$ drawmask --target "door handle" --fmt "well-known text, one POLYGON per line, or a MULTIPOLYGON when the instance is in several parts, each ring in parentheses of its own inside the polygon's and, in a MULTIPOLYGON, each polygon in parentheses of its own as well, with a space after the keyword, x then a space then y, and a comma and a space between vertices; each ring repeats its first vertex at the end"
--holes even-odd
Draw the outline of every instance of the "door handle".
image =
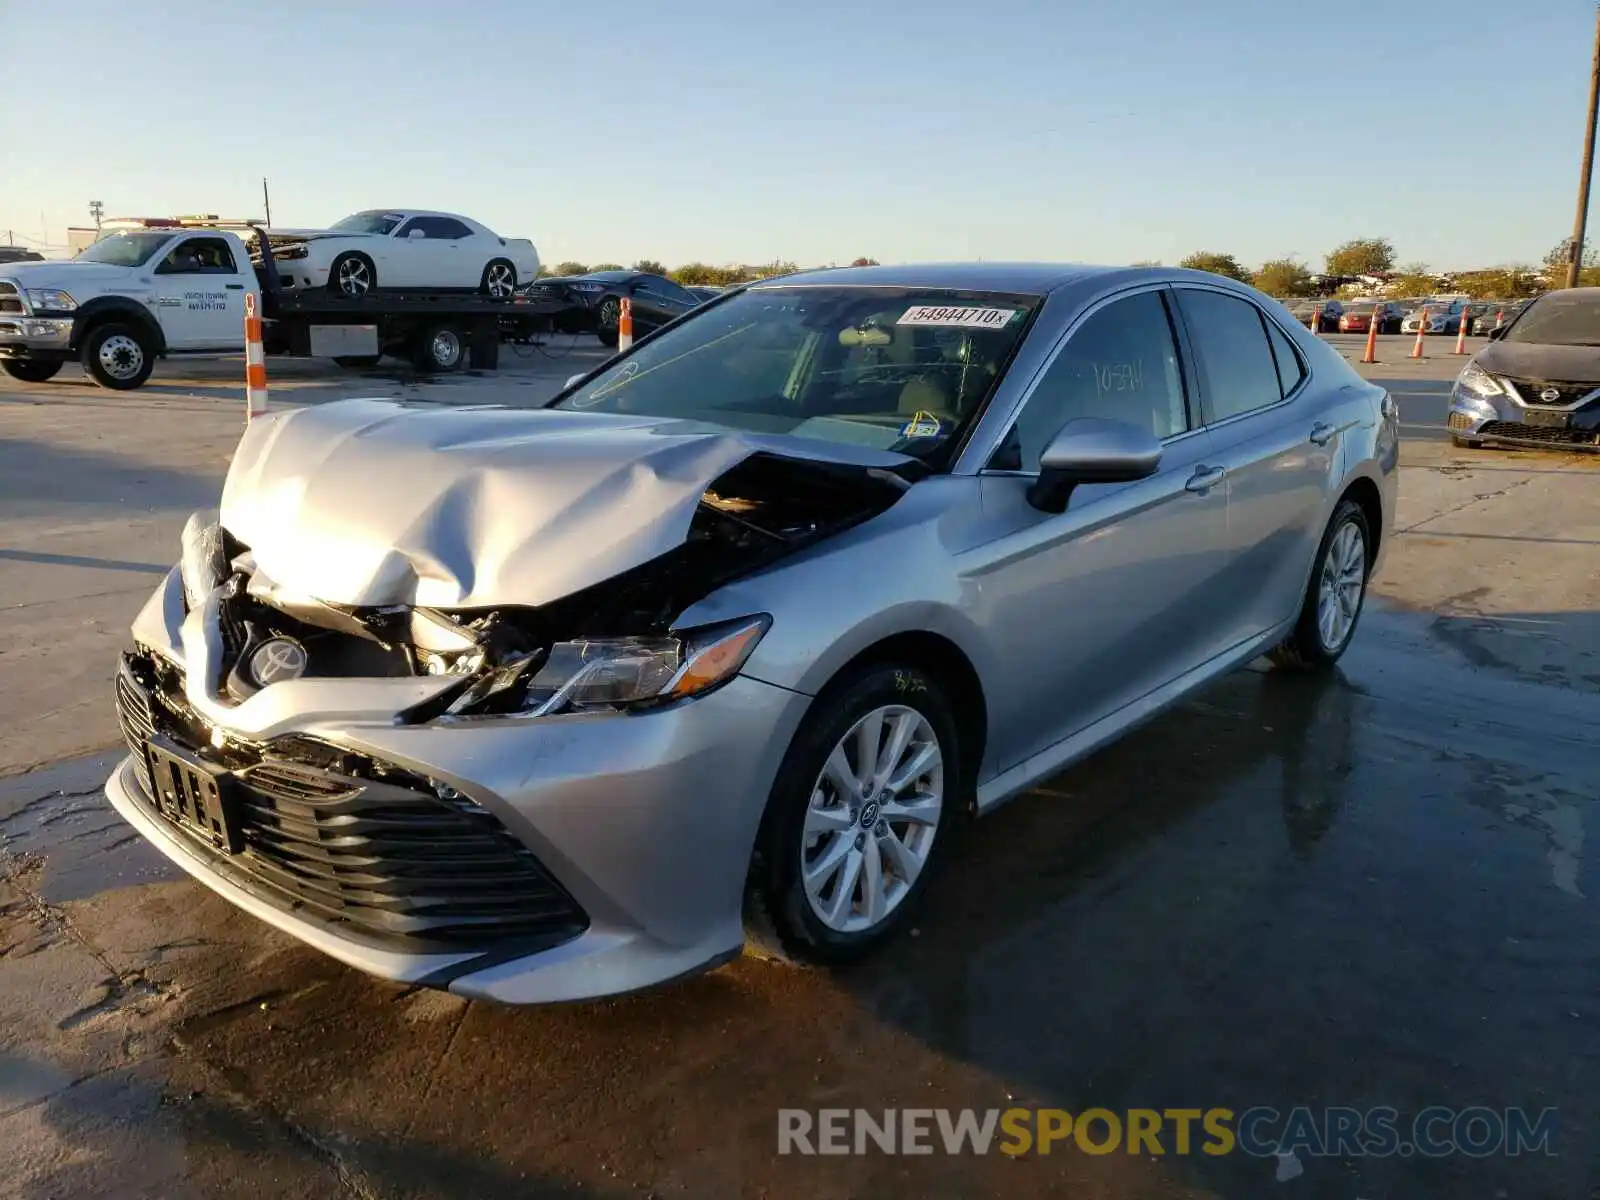
POLYGON ((1226 469, 1219 466, 1198 466, 1194 472, 1185 484, 1185 490, 1193 493, 1204 494, 1223 480, 1226 474, 1226 469))
POLYGON ((243 290, 243 283, 229 283, 224 286, 229 290, 243 290))
POLYGON ((1325 423, 1319 422, 1313 426, 1309 439, 1312 443, 1318 446, 1326 446, 1339 432, 1338 427, 1325 423))

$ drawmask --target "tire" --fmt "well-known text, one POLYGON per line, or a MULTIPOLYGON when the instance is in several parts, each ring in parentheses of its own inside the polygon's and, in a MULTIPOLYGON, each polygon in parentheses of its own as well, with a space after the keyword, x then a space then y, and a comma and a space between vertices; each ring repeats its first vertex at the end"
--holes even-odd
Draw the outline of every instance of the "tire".
POLYGON ((333 361, 342 368, 368 368, 376 365, 380 361, 381 355, 358 355, 354 356, 336 356, 333 361))
POLYGON ((494 259, 485 266, 479 287, 479 292, 495 300, 506 302, 512 300, 517 284, 517 274, 513 264, 503 259, 494 259))
POLYGON ((1276 666, 1293 669, 1327 669, 1339 660, 1354 636, 1364 604, 1372 560, 1372 539, 1365 512, 1349 498, 1340 500, 1320 542, 1297 623, 1289 637, 1267 655, 1276 666), (1341 615, 1325 624, 1323 610, 1325 574, 1336 585, 1331 601, 1341 615), (1360 575, 1354 579, 1355 596, 1350 596, 1352 574, 1358 567, 1360 575), (1351 536, 1359 538, 1353 548, 1348 540, 1351 536))
POLYGON ((332 294, 353 299, 362 298, 377 286, 376 270, 372 260, 364 254, 356 252, 345 252, 338 255, 330 266, 327 287, 332 294))
POLYGON ((151 340, 145 332, 133 326, 115 322, 108 322, 93 328, 84 339, 81 352, 83 366, 99 385, 111 390, 132 390, 144 385, 153 370, 155 354, 151 340))
POLYGON ((466 361, 468 354, 467 343, 460 330, 449 324, 438 324, 428 328, 416 341, 413 353, 413 361, 418 370, 425 373, 449 373, 458 370, 466 361))
POLYGON ((64 364, 59 360, 32 360, 4 359, 0 362, 0 368, 13 378, 30 383, 45 383, 56 375, 64 364))
POLYGON ((615 297, 606 297, 598 309, 596 319, 596 336, 603 345, 614 347, 619 343, 618 329, 620 317, 620 300, 615 297))
POLYGON ((870 665, 837 680, 816 699, 786 752, 767 802, 747 880, 744 911, 748 949, 758 956, 800 964, 830 964, 857 960, 886 942, 906 923, 958 834, 966 813, 965 775, 956 723, 941 681, 918 667, 888 663, 870 665), (886 753, 900 721, 908 723, 910 739, 897 763, 902 771, 936 746, 936 763, 905 782, 897 795, 886 788, 871 796, 858 786, 850 759, 859 754, 859 726, 877 721, 879 746, 886 753), (886 797, 895 812, 913 810, 900 802, 910 795, 938 797, 915 806, 916 819, 877 818, 886 797), (840 753, 852 787, 837 787, 828 765, 833 754, 840 753), (871 912, 867 882, 875 874, 883 883, 880 917, 871 912), (837 855, 838 866, 815 876, 809 889, 802 869, 837 855))

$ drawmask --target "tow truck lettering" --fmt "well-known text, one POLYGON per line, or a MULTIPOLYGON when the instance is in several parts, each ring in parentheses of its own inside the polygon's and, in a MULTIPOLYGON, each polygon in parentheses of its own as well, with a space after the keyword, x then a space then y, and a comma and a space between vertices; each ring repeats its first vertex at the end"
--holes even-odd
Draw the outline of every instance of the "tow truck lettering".
POLYGON ((226 298, 226 293, 221 291, 186 291, 183 295, 184 306, 191 311, 223 311, 227 309, 226 298))

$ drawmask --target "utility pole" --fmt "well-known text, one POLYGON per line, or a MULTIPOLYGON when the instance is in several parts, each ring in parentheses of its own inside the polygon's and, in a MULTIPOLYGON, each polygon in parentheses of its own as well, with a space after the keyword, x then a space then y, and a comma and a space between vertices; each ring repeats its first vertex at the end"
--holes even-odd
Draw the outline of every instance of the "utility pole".
POLYGON ((89 205, 89 210, 95 222, 97 232, 100 231, 102 218, 104 207, 100 200, 92 200, 89 205))
POLYGON ((1600 5, 1597 4, 1595 46, 1592 64, 1586 130, 1571 253, 1566 284, 1570 289, 1579 285, 1590 191, 1596 130, 1597 111, 1600 107, 1600 5))
POLYGON ((269 195, 267 178, 263 177, 262 181, 263 189, 263 198, 266 224, 269 228, 271 224, 270 199, 269 195))

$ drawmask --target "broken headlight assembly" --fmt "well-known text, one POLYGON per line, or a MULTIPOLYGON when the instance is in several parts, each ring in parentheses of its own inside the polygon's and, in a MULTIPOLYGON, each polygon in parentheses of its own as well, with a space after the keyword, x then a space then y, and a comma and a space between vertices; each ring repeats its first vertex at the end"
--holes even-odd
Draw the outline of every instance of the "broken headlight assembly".
POLYGON ((770 616, 763 614, 681 632, 677 636, 594 638, 557 642, 547 652, 526 655, 479 678, 451 703, 445 713, 452 717, 503 716, 535 717, 582 711, 620 711, 656 706, 700 695, 735 677, 771 624, 770 616))

